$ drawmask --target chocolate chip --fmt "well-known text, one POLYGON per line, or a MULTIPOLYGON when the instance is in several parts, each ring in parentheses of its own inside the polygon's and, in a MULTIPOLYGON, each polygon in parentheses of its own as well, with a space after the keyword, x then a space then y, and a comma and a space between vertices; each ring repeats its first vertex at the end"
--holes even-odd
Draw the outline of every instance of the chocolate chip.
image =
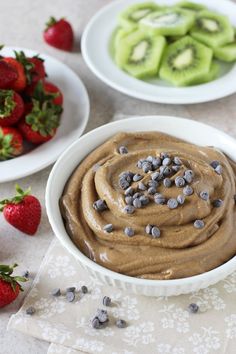
POLYGON ((103 211, 107 209, 108 208, 106 204, 105 200, 102 200, 100 199, 96 201, 93 204, 93 208, 97 211, 103 211))
POLYGON ((180 158, 176 156, 175 156, 173 160, 174 164, 180 166, 182 165, 182 162, 180 158))
POLYGON ((97 309, 97 313, 96 316, 98 319, 100 323, 104 323, 109 321, 109 319, 107 311, 102 309, 97 309))
POLYGON ((151 177, 153 181, 157 181, 159 177, 160 173, 158 172, 154 172, 156 173, 151 174, 151 177))
POLYGON ((156 188, 155 187, 151 187, 149 188, 148 189, 148 194, 153 195, 156 193, 156 188))
POLYGON ((61 295, 61 291, 60 288, 56 288, 54 289, 53 289, 51 293, 53 297, 54 296, 57 297, 61 295))
POLYGON ((139 174, 135 174, 133 177, 133 181, 136 182, 140 181, 143 177, 139 174))
POLYGON ((36 309, 32 306, 30 306, 30 307, 26 309, 26 314, 31 316, 32 315, 36 312, 36 309))
POLYGON ((172 169, 170 167, 166 166, 165 168, 164 166, 163 174, 164 176, 168 176, 171 175, 172 171, 172 169))
POLYGON ((147 161, 145 161, 142 165, 142 169, 144 173, 146 173, 152 170, 152 163, 151 163, 147 161))
POLYGON ((24 277, 28 279, 30 275, 29 271, 27 270, 21 275, 24 277))
POLYGON ((127 147, 123 146, 120 146, 118 150, 120 154, 123 154, 121 155, 126 154, 128 153, 128 151, 127 147))
POLYGON ((130 187, 126 189, 124 194, 127 196, 129 195, 133 195, 134 193, 134 189, 131 187, 130 187))
POLYGON ((162 159, 169 158, 170 157, 169 153, 165 152, 161 152, 160 155, 160 156, 162 159))
POLYGON ((222 206, 223 205, 223 201, 221 199, 217 199, 212 202, 213 206, 213 207, 218 208, 222 206))
POLYGON ((185 188, 184 186, 183 193, 185 196, 189 196, 193 194, 193 188, 192 187, 187 185, 185 188))
POLYGON ((172 198, 167 201, 167 205, 170 209, 174 209, 178 207, 178 203, 176 199, 172 198))
POLYGON ((188 306, 188 310, 192 313, 197 313, 199 309, 199 306, 197 304, 193 303, 192 303, 188 306))
POLYGON ((161 233, 160 232, 159 228, 155 226, 154 225, 151 231, 151 234, 153 238, 159 238, 161 233))
POLYGON ((200 229, 204 228, 205 224, 203 220, 195 220, 194 225, 195 228, 200 229))
POLYGON ((83 285, 81 288, 81 292, 84 294, 88 293, 88 289, 87 286, 83 285))
POLYGON ((171 159, 168 157, 167 157, 163 159, 162 164, 164 166, 169 166, 171 163, 171 159))
POLYGON ((76 288, 74 287, 68 287, 67 289, 66 287, 66 292, 75 292, 76 288))
POLYGON ((145 227, 145 231, 146 233, 151 235, 152 230, 153 226, 154 225, 149 224, 145 227))
POLYGON ((216 169, 217 166, 220 165, 220 162, 216 160, 215 160, 210 163, 210 164, 213 169, 216 169))
POLYGON ((183 195, 178 195, 177 198, 177 202, 181 205, 183 205, 185 201, 185 196, 183 195))
POLYGON ((206 201, 209 199, 209 193, 206 191, 202 191, 202 193, 201 191, 199 195, 200 197, 200 198, 206 201))
POLYGON ((149 198, 146 196, 141 196, 139 199, 142 205, 147 205, 149 202, 149 198))
POLYGON ((137 192, 133 195, 133 199, 134 199, 138 198, 142 196, 142 193, 137 192))
POLYGON ((221 165, 219 165, 215 168, 215 172, 219 175, 221 175, 223 171, 223 169, 221 165))
POLYGON ((141 169, 142 167, 142 165, 145 160, 146 159, 140 159, 137 163, 137 167, 141 169))
POLYGON ((156 170, 161 164, 161 159, 159 157, 155 157, 154 159, 153 157, 152 164, 153 170, 156 170))
POLYGON ((130 227, 125 227, 124 232, 128 237, 130 237, 134 236, 134 230, 130 227))
POLYGON ((181 188, 185 186, 185 182, 186 183, 184 178, 179 176, 178 175, 175 179, 175 185, 179 188, 181 188))
POLYGON ((151 187, 157 188, 159 184, 157 181, 153 180, 149 180, 148 182, 148 186, 151 187))
POLYGON ((126 214, 130 214, 134 213, 135 209, 133 205, 126 205, 123 210, 126 214))
POLYGON ((163 180, 163 184, 166 188, 170 188, 172 184, 172 182, 170 178, 166 178, 163 180))
POLYGON ((103 228, 104 231, 108 233, 111 233, 113 230, 113 225, 111 224, 106 224, 103 228))
POLYGON ((184 178, 187 183, 191 183, 193 180, 194 176, 194 172, 191 170, 186 170, 184 174, 184 178))
POLYGON ((142 204, 139 198, 135 198, 133 201, 133 206, 136 208, 141 208, 142 204))
POLYGON ((99 317, 94 317, 91 322, 93 328, 95 329, 99 329, 103 327, 103 326, 100 322, 98 318, 99 317))
POLYGON ((126 204, 131 205, 132 205, 133 201, 133 197, 132 196, 128 196, 124 198, 126 199, 125 200, 126 204))
POLYGON ((176 165, 172 166, 172 170, 175 172, 178 172, 180 170, 180 166, 176 166, 178 165, 174 166, 176 165))
POLYGON ((75 299, 75 293, 71 291, 68 291, 66 294, 66 300, 69 302, 73 302, 75 299))
POLYGON ((120 188, 124 190, 127 189, 130 185, 130 184, 125 177, 121 177, 119 180, 119 186, 122 187, 120 188))
POLYGON ((138 184, 138 189, 142 191, 144 191, 148 188, 143 184, 145 183, 141 182, 138 184))
POLYGON ((166 198, 161 194, 155 194, 154 197, 154 202, 159 205, 162 205, 166 203, 166 198))
POLYGON ((111 304, 111 298, 107 296, 105 296, 103 297, 103 301, 102 301, 104 306, 110 306, 111 304))
POLYGON ((125 328, 127 325, 126 321, 121 319, 118 319, 116 322, 116 326, 119 328, 125 328))

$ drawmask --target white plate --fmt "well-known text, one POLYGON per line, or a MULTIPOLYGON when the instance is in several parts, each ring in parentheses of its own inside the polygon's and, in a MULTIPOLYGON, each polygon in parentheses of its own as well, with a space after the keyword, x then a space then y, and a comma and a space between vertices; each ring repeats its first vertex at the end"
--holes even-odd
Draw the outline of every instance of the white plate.
MULTIPOLYGON (((61 123, 54 138, 23 155, 13 159, 1 162, 0 163, 0 183, 17 179, 33 174, 55 162, 56 160, 68 146, 82 134, 86 126, 89 116, 89 100, 87 92, 80 78, 67 66, 61 62, 47 55, 39 53, 41 57, 45 60, 45 65, 48 76, 47 80, 58 86, 62 92, 64 97, 64 101, 63 106, 64 110, 61 119, 61 123)), ((14 56, 14 50, 23 50, 27 56, 32 56, 38 54, 38 52, 22 48, 5 47, 0 51, 3 56, 14 56)))
POLYGON ((224 133, 210 126, 191 120, 173 117, 159 116, 146 116, 142 117, 136 117, 107 124, 93 130, 81 137, 68 148, 58 160, 51 171, 47 184, 46 191, 46 204, 47 214, 54 233, 63 245, 80 263, 88 272, 100 282, 132 292, 140 295, 155 296, 169 296, 182 294, 192 292, 216 283, 224 278, 236 269, 236 256, 220 266, 212 270, 199 275, 181 279, 165 280, 153 280, 136 278, 117 273, 101 266, 84 255, 75 245, 67 233, 61 214, 59 206, 59 200, 63 192, 66 183, 75 169, 86 156, 98 146, 115 134, 124 131, 128 132, 145 131, 159 131, 202 146, 214 146, 220 149, 228 155, 232 160, 236 161, 236 140, 224 133))
MULTIPOLYGON (((177 88, 170 85, 161 80, 157 80, 141 81, 130 76, 118 68, 113 61, 109 52, 109 45, 111 34, 117 26, 117 17, 120 12, 129 5, 135 3, 144 2, 144 0, 120 0, 118 1, 113 1, 107 6, 102 9, 91 19, 84 32, 82 38, 82 50, 83 56, 88 66, 94 74, 108 85, 117 90, 127 95, 147 101, 172 104, 188 104, 204 102, 215 100, 227 96, 236 92, 236 65, 225 65, 222 69, 221 77, 209 83, 190 87, 177 88)), ((233 25, 236 26, 236 4, 230 1, 226 0, 217 1, 213 0, 192 0, 195 2, 201 3, 216 11, 228 15, 233 25)), ((172 5, 179 0, 157 0, 158 4, 172 5)))

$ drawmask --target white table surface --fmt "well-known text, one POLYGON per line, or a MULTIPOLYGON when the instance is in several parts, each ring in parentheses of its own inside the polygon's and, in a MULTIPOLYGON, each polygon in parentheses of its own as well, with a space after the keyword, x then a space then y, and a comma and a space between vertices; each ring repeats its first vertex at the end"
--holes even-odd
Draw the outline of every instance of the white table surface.
MULTIPOLYGON (((186 106, 182 105, 178 106, 150 103, 130 98, 109 88, 95 77, 86 66, 79 51, 79 40, 84 27, 92 15, 102 6, 110 2, 109 0, 16 0, 0 0, 0 22, 1 44, 29 48, 52 55, 70 66, 73 70, 79 74, 87 87, 91 103, 91 110, 90 119, 86 131, 90 130, 109 121, 115 113, 136 114, 153 114, 182 116, 210 124, 236 137, 236 126, 235 122, 236 110, 236 94, 215 102, 186 106), (42 33, 45 23, 51 15, 58 17, 65 17, 72 23, 77 39, 76 50, 72 53, 67 53, 51 48, 42 41, 42 33)), ((44 193, 47 179, 51 168, 47 168, 39 173, 21 180, 17 181, 23 188, 31 185, 33 193, 40 198, 43 208, 43 215, 39 231, 35 237, 29 237, 19 233, 7 224, 0 214, 0 263, 10 264, 15 262, 19 263, 19 274, 28 268, 33 278, 37 271, 53 236, 45 211, 44 200, 44 193)), ((18 310, 30 284, 26 284, 26 290, 14 303, 0 310, 0 354, 42 354, 47 352, 48 343, 11 331, 7 332, 6 328, 9 317, 18 310)), ((0 198, 13 195, 14 190, 14 182, 0 184, 0 198)))

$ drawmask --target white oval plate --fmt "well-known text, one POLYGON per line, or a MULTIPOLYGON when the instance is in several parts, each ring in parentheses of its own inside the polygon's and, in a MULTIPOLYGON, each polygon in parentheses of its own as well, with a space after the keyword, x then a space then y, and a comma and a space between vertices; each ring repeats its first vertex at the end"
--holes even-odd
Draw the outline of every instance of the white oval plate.
MULTIPOLYGON (((209 83, 195 86, 177 88, 172 86, 161 80, 155 79, 156 80, 143 81, 136 79, 127 74, 116 66, 111 57, 109 51, 109 45, 111 36, 114 30, 117 26, 117 17, 120 12, 129 5, 135 3, 144 2, 144 0, 121 0, 117 1, 113 1, 107 6, 101 9, 89 22, 82 36, 82 54, 88 66, 97 77, 113 88, 127 95, 147 101, 172 104, 190 104, 211 101, 227 96, 236 92, 236 65, 227 65, 222 68, 221 77, 209 83)), ((214 10, 218 11, 229 16, 232 24, 236 27, 236 4, 228 0, 214 1, 216 0, 191 0, 203 4, 214 10)), ((158 4, 171 5, 178 2, 178 0, 158 0, 158 4)))
POLYGON ((236 270, 236 256, 220 266, 212 270, 199 275, 181 279, 161 280, 153 280, 136 278, 117 273, 101 266, 87 257, 78 249, 69 236, 65 228, 59 205, 59 201, 65 186, 69 178, 75 169, 85 157, 101 144, 115 134, 119 132, 156 131, 166 133, 189 142, 204 146, 215 146, 228 155, 232 160, 236 161, 236 140, 224 133, 210 126, 192 120, 174 117, 162 116, 140 116, 114 122, 99 127, 89 132, 81 137, 68 148, 60 157, 54 166, 50 174, 47 184, 45 197, 47 214, 52 228, 55 235, 66 249, 73 255, 88 272, 100 282, 131 292, 141 295, 154 296, 169 296, 182 294, 192 292, 216 283, 231 273, 236 270))
MULTIPOLYGON (((61 62, 47 55, 39 53, 41 57, 45 60, 45 66, 49 81, 58 86, 62 92, 64 97, 63 112, 61 119, 61 123, 54 138, 53 139, 18 157, 10 160, 0 162, 0 183, 18 179, 32 174, 37 172, 55 162, 58 157, 63 153, 65 149, 83 133, 89 118, 89 98, 85 86, 77 75, 67 66, 61 62)), ((14 50, 23 50, 27 56, 32 56, 38 54, 38 52, 23 48, 4 47, 1 51, 2 56, 14 56, 14 50)))

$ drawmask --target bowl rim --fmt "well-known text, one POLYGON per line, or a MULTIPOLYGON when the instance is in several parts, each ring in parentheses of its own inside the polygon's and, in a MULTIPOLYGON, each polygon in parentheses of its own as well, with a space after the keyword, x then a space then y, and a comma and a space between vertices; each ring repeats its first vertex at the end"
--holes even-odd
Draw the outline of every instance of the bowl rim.
MULTIPOLYGON (((75 245, 66 231, 65 226, 62 234, 57 222, 58 219, 54 217, 55 211, 55 206, 59 211, 59 217, 63 222, 59 207, 59 203, 53 196, 53 190, 57 180, 61 164, 70 154, 74 150, 79 146, 82 146, 84 141, 86 141, 107 129, 121 125, 124 120, 122 119, 102 125, 86 133, 71 144, 63 153, 59 158, 51 170, 47 183, 45 197, 46 209, 49 221, 51 225, 52 229, 56 236, 65 248, 78 260, 93 271, 98 272, 104 276, 133 285, 141 286, 171 288, 177 285, 184 285, 194 283, 199 281, 204 282, 215 278, 221 274, 223 275, 229 271, 232 272, 236 269, 236 255, 226 262, 219 266, 209 271, 196 275, 184 278, 161 280, 139 278, 130 276, 115 272, 96 263, 81 252, 75 245)), ((172 119, 172 122, 190 125, 196 125, 200 128, 209 130, 225 140, 236 147, 236 140, 227 134, 209 125, 186 118, 167 116, 160 115, 162 116, 135 116, 125 119, 126 122, 136 121, 157 119, 159 122, 168 119, 172 119)), ((84 156, 74 163, 74 167, 70 172, 69 176, 84 158, 86 155, 84 156)), ((69 177, 65 177, 63 189, 69 177)), ((124 126, 122 130, 128 132, 127 127, 124 126)), ((236 153, 233 159, 236 161, 236 153)), ((113 131, 110 135, 115 134, 113 131)), ((92 146, 91 151, 95 148, 92 146)), ((100 144, 95 145, 99 146, 100 144)))

